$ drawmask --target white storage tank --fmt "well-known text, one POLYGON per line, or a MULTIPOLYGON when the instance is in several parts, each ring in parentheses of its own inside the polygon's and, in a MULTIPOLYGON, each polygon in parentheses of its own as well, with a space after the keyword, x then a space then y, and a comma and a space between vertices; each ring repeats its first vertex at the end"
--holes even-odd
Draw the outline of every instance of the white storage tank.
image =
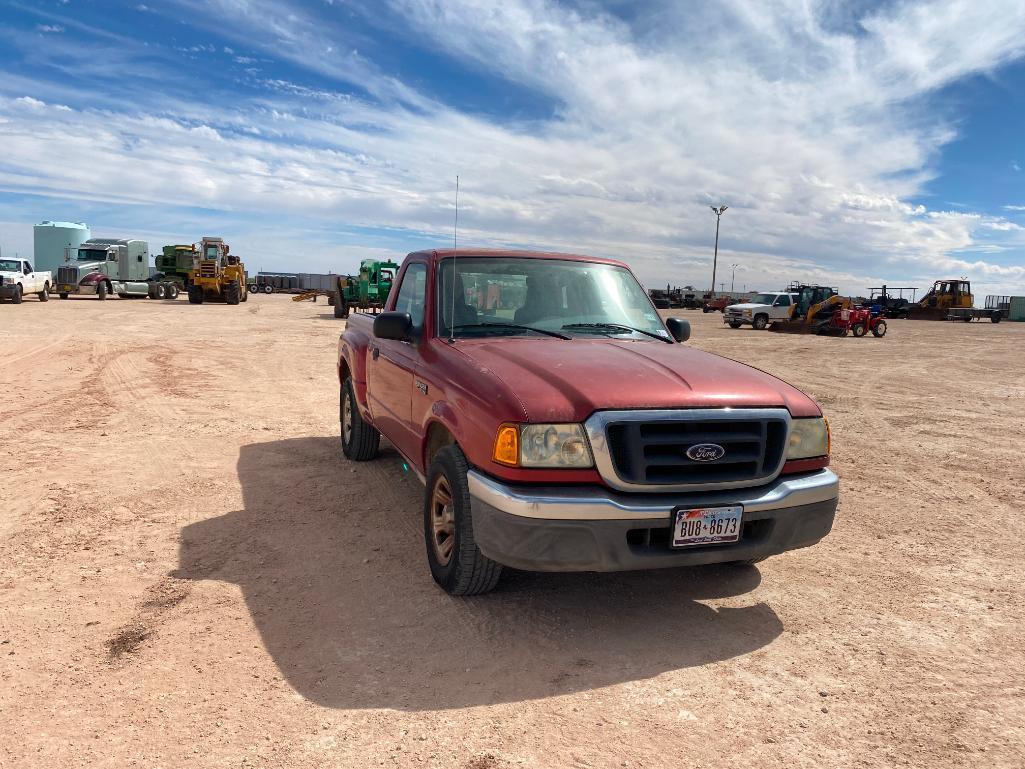
POLYGON ((56 275, 56 271, 65 261, 66 249, 75 249, 92 236, 89 227, 84 223, 44 221, 34 226, 34 256, 33 267, 39 271, 50 270, 56 275))

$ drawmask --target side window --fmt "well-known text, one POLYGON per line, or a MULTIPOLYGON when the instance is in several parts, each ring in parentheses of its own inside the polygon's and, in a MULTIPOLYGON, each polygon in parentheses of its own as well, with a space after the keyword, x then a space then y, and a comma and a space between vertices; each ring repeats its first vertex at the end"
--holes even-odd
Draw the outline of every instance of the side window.
POLYGON ((32 266, 27 262, 25 262, 24 269, 24 274, 28 275, 29 274, 33 272, 32 266))
POLYGON ((395 311, 410 313, 414 328, 421 328, 424 320, 427 269, 425 263, 414 263, 409 266, 403 276, 396 302, 395 311))
POLYGON ((775 306, 790 306, 791 302, 789 296, 784 295, 779 297, 778 297, 775 303, 774 302, 775 306))

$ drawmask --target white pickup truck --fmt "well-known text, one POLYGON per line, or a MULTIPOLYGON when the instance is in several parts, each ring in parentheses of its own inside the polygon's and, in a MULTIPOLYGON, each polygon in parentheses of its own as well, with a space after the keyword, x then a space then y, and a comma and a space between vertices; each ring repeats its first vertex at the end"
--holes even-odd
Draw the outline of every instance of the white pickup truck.
POLYGON ((796 301, 796 295, 784 292, 767 292, 754 295, 748 302, 727 306, 723 312, 723 322, 735 329, 747 324, 758 330, 765 329, 770 322, 788 320, 793 305, 796 301))
POLYGON ((0 302, 4 299, 11 299, 12 303, 19 304, 25 295, 35 293, 42 302, 48 301, 50 289, 52 285, 52 277, 50 271, 35 272, 28 261, 20 258, 6 258, 0 258, 0 302))

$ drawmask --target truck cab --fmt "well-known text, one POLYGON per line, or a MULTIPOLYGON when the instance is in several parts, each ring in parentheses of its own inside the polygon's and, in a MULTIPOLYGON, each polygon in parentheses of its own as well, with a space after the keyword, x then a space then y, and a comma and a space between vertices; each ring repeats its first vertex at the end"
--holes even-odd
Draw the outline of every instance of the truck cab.
POLYGON ((763 292, 751 297, 747 302, 731 305, 725 308, 723 321, 732 328, 737 329, 744 325, 749 325, 758 330, 764 329, 771 323, 777 321, 784 321, 789 318, 796 300, 796 294, 785 292, 763 292))

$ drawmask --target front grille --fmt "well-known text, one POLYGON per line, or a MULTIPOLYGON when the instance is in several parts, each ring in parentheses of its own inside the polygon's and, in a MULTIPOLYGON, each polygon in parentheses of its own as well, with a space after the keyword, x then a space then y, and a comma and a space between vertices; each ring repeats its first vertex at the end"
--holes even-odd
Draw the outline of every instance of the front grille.
POLYGON ((607 441, 614 471, 623 482, 642 485, 694 485, 744 483, 770 479, 778 472, 782 462, 787 434, 787 421, 785 415, 775 416, 732 417, 725 419, 620 420, 608 422, 606 428, 607 441), (686 456, 689 448, 701 444, 716 444, 726 451, 721 458, 710 461, 697 461, 686 456))
POLYGON ((204 260, 200 262, 199 273, 200 277, 207 278, 216 278, 217 274, 217 263, 213 261, 204 260))
POLYGON ((61 284, 70 285, 77 285, 78 281, 78 270, 74 267, 59 267, 57 274, 57 282, 61 284))

